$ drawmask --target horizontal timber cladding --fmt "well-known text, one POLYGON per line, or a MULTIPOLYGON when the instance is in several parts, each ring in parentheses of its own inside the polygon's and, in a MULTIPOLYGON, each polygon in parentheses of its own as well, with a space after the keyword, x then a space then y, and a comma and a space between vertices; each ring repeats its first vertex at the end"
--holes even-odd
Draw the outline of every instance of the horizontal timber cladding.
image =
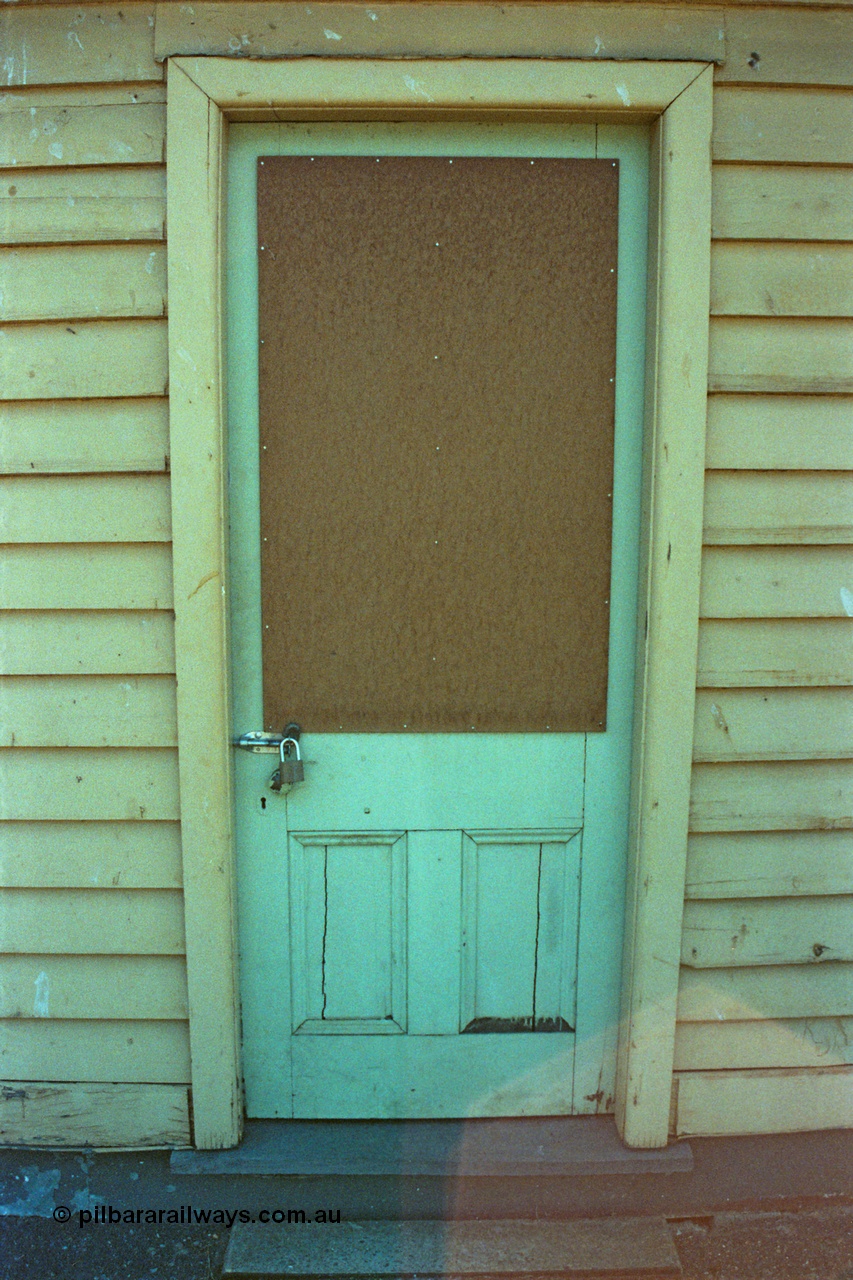
POLYGON ((749 83, 848 86, 853 80, 853 58, 850 51, 853 46, 853 14, 844 11, 824 12, 785 8, 746 9, 729 5, 725 12, 726 60, 717 73, 717 80, 749 83))
POLYGON ((853 761, 808 761, 693 764, 691 787, 691 830, 695 832, 734 831, 773 831, 853 828, 853 761))
POLYGON ((133 1148, 190 1146, 189 1091, 185 1086, 154 1084, 33 1083, 8 1079, 0 1082, 0 1144, 12 1146, 49 1147, 122 1147, 133 1148))
POLYGON ((714 391, 749 392, 842 393, 853 391, 853 320, 831 318, 782 318, 714 316, 710 325, 709 364, 709 390, 714 391))
POLYGON ((841 830, 826 831, 792 831, 693 833, 688 838, 686 893, 687 899, 714 899, 810 896, 829 894, 853 894, 853 832, 841 830))
POLYGON ((169 1083, 188 1083, 190 1079, 189 1037, 187 1023, 176 1020, 65 1020, 46 1018, 28 1018, 0 1021, 0 1071, 5 1077, 38 1081, 81 1081, 169 1083))
POLYGON ((849 690, 836 688, 802 689, 793 688, 753 689, 702 689, 697 692, 694 728, 694 761, 828 759, 853 758, 853 721, 849 690))
POLYGON ((683 968, 679 980, 678 1017, 681 1022, 753 1021, 790 1018, 849 1018, 853 1013, 853 967, 848 963, 838 962, 816 965, 788 965, 698 970, 683 968))
POLYGON ((188 9, 175 3, 157 5, 156 51, 159 58, 178 53, 233 54, 236 40, 241 54, 256 57, 322 55, 334 39, 337 56, 518 56, 686 59, 720 61, 718 79, 751 83, 848 84, 851 78, 849 48, 853 35, 853 14, 756 10, 745 12, 722 4, 703 6, 678 4, 652 7, 641 4, 508 5, 490 13, 486 24, 476 3, 456 5, 452 27, 438 5, 374 5, 375 20, 359 5, 343 3, 317 4, 309 8, 285 3, 250 3, 237 6, 203 2, 188 9), (240 17, 239 35, 235 35, 234 12, 240 17))
POLYGON ((810 1069, 714 1070, 676 1073, 677 1088, 676 1131, 678 1136, 729 1135, 832 1129, 853 1126, 853 1067, 823 1067, 810 1069))
POLYGON ((94 82, 151 81, 164 79, 164 67, 154 60, 154 12, 152 4, 133 4, 123 6, 91 4, 53 11, 48 22, 41 6, 8 9, 0 15, 0 42, 3 46, 5 83, 9 86, 23 86, 94 82))
POLYGON ((853 240, 853 169, 808 164, 798 167, 780 165, 718 164, 714 166, 712 181, 713 203, 712 235, 718 239, 786 241, 792 240, 813 241, 853 240))
POLYGON ((166 395, 168 386, 167 339, 166 320, 134 318, 115 320, 83 320, 8 324, 0 328, 0 369, 4 398, 11 400, 35 400, 166 395))
MULTIPOLYGON (((850 414, 853 284, 851 265, 853 170, 828 166, 849 165, 853 96, 845 91, 721 87, 715 95, 713 251, 704 551, 691 813, 676 1039, 676 1128, 679 1133, 733 1133, 836 1126, 851 1109, 850 1044, 853 876, 850 684, 853 680, 850 595, 853 567, 846 545, 851 542, 853 439, 850 414)), ((814 15, 775 11, 765 30, 786 28, 783 43, 814 15)), ((774 76, 756 38, 747 56, 755 62, 756 79, 774 76)), ((720 81, 736 74, 734 24, 727 24, 729 60, 720 81)), ((821 43, 816 26, 802 68, 821 43)), ((741 13, 745 33, 756 11, 741 13)))
POLYGON ((709 396, 706 447, 706 461, 709 468, 756 470, 853 470, 853 395, 758 394, 718 393, 709 396))
POLYGON ((849 929, 851 897, 835 897, 709 901, 688 901, 685 905, 682 939, 682 963, 692 968, 740 967, 754 965, 792 965, 853 960, 853 935, 849 929))
POLYGON ((711 314, 749 316, 801 316, 848 317, 853 315, 853 244, 840 244, 729 240, 716 242, 712 249, 711 294, 711 314))
POLYGON ((781 475, 771 472, 736 471, 709 471, 706 476, 703 538, 706 545, 721 544, 820 544, 853 542, 853 472, 787 472, 781 475))
POLYGON ((174 625, 171 610, 102 611, 77 609, 48 611, 8 610, 0 614, 0 662, 7 675, 116 675, 173 674, 175 669, 174 625))
POLYGON ((0 477, 0 541, 7 543, 150 543, 171 541, 171 512, 169 479, 167 475, 114 475, 0 477))
POLYGON ((715 93, 714 108, 713 155, 714 161, 817 165, 822 164, 853 165, 853 92, 850 88, 831 90, 790 88, 780 89, 719 86, 715 93))
POLYGON ((4 578, 0 592, 0 609, 55 610, 105 609, 155 610, 172 609, 171 547, 164 543, 131 544, 8 545, 3 548, 4 578))
POLYGON ((704 618, 794 618, 849 617, 845 602, 853 568, 853 548, 846 546, 788 546, 708 547, 704 550, 699 615, 704 618))
POLYGON ((0 239, 4 326, 0 339, 0 471, 0 529, 5 570, 0 628, 0 744, 0 875, 3 948, 0 1070, 16 1086, 4 1091, 0 1128, 3 1142, 181 1145, 190 1141, 188 1102, 189 1058, 176 746, 166 340, 165 216, 165 97, 164 68, 153 60, 153 7, 137 5, 7 10, 0 18, 8 90, 0 95, 0 239), (58 1073, 73 1084, 25 1086, 22 1080, 55 1080, 58 1073))
POLYGON ((841 686, 853 684, 853 639, 848 618, 828 619, 766 619, 704 619, 700 624, 697 683, 700 688, 807 686, 841 686))
POLYGON ((324 3, 309 5, 256 1, 237 5, 198 2, 189 8, 176 3, 157 4, 155 46, 157 59, 179 54, 233 55, 253 57, 315 56, 332 53, 338 57, 514 57, 652 59, 720 61, 725 53, 722 9, 683 4, 669 6, 556 3, 514 4, 490 8, 485 22, 481 3, 454 4, 451 19, 441 4, 381 3, 368 10, 356 3, 324 3))
POLYGON ((160 316, 166 314, 166 247, 143 244, 124 244, 29 246, 9 248, 0 251, 0 286, 3 290, 4 318, 8 321, 117 317, 160 316))
POLYGON ((100 543, 169 542, 171 537, 171 513, 169 479, 165 474, 143 476, 126 474, 99 476, 18 476, 0 479, 0 540, 5 543, 100 543))
POLYGON ((0 955, 0 1018, 49 1017, 59 1019, 186 1020, 188 1016, 185 963, 181 955, 55 955, 42 953, 0 955))
POLYGON ((0 474, 40 474, 128 472, 169 472, 168 401, 165 397, 143 398, 65 400, 24 400, 0 402, 0 474))
POLYGON ((756 1022, 691 1022, 678 1024, 675 1045, 675 1070, 829 1066, 849 1065, 853 1059, 853 1018, 817 1018, 799 1019, 785 1018, 756 1022))
POLYGON ((150 820, 173 821, 180 818, 179 804, 177 754, 174 749, 128 748, 73 749, 51 748, 0 748, 0 819, 30 821, 150 820), (50 778, 50 787, 45 787, 45 778, 50 778))
POLYGON ((61 676, 0 676, 0 746, 33 747, 169 747, 177 745, 176 699, 175 678, 169 675, 61 676))
POLYGON ((181 889, 182 881, 180 827, 176 821, 86 821, 16 822, 8 821, 0 824, 0 886, 25 888, 181 889))
POLYGON ((0 173, 0 243, 44 245, 80 242, 165 241, 165 166, 146 165, 23 170, 7 168, 0 173))
POLYGON ((25 90, 0 92, 0 107, 4 114, 4 128, 0 138, 0 168, 43 168, 74 166, 161 164, 165 158, 165 88, 126 87, 109 90, 53 89, 39 94, 25 90))
POLYGON ((128 890, 115 888, 87 889, 5 889, 0 894, 0 916, 3 920, 4 949, 9 952, 79 955, 90 954, 108 955, 183 954, 185 948, 183 924, 182 894, 175 890, 128 890))

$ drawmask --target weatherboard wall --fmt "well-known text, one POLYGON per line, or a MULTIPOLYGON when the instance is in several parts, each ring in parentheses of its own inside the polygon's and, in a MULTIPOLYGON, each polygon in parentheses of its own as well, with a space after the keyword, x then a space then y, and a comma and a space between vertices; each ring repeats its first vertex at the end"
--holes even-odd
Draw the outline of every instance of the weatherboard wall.
POLYGON ((2 1130, 5 1140, 170 1145, 190 1142, 188 1013, 184 970, 170 545, 165 188, 165 62, 169 54, 647 57, 715 61, 714 197, 707 477, 693 796, 675 1062, 673 1124, 678 1133, 774 1131, 853 1124, 851 897, 853 514, 853 8, 789 5, 544 4, 492 7, 389 4, 369 23, 360 5, 230 4, 14 5, 0 13, 4 81, 0 97, 0 283, 3 318, 0 352, 0 514, 3 566, 0 624, 0 923, 2 1130))

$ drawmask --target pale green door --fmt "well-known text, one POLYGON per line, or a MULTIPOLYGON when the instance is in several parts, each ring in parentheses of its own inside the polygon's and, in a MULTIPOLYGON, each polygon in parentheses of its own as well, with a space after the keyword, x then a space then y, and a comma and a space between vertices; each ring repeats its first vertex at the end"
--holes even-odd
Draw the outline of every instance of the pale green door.
POLYGON ((644 129, 587 126, 384 124, 233 125, 230 132, 228 228, 228 345, 232 670, 235 732, 262 729, 260 529, 258 498, 258 331, 255 167, 264 155, 452 155, 616 158, 619 162, 619 265, 613 530, 607 729, 604 733, 448 734, 313 734, 307 724, 302 741, 306 780, 284 797, 269 790, 274 757, 235 751, 243 1050, 248 1115, 259 1117, 415 1117, 566 1114, 607 1109, 612 1095, 624 901, 639 517, 648 137, 644 129))

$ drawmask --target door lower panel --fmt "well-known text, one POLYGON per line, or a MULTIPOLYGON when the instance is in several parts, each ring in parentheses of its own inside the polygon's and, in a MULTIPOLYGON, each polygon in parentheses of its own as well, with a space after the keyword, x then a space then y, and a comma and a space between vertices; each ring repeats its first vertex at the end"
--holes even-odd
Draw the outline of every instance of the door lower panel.
POLYGON ((298 1036, 293 1038, 294 1117, 343 1119, 355 1114, 367 1118, 440 1118, 571 1114, 575 1035, 526 1033, 452 1036, 298 1036))

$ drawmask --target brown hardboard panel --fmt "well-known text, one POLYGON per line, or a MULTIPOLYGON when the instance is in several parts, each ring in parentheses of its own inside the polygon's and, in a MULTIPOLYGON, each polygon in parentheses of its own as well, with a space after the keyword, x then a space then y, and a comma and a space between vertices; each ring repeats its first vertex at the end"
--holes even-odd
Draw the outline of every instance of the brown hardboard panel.
POLYGON ((610 159, 264 157, 258 164, 260 371, 260 460, 264 722, 271 729, 297 719, 306 732, 597 731, 606 725, 615 355, 618 169, 610 159))

